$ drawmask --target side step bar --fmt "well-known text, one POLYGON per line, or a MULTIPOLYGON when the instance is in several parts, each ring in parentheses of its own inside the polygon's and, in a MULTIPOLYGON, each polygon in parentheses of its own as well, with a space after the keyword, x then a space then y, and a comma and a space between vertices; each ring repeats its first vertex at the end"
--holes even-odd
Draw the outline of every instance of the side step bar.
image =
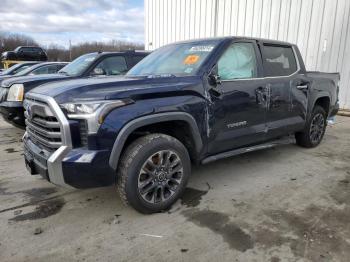
POLYGON ((253 146, 236 149, 207 157, 201 161, 202 164, 206 164, 217 160, 234 156, 250 152, 255 151, 266 149, 281 145, 286 145, 295 143, 295 139, 294 136, 287 136, 289 137, 285 137, 265 143, 253 146))

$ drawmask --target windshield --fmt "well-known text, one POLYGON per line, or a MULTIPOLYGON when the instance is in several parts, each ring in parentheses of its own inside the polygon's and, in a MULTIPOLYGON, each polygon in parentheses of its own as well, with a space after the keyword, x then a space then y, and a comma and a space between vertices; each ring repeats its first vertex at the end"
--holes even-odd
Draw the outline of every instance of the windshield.
POLYGON ((93 53, 89 54, 83 55, 77 58, 73 61, 61 69, 58 73, 67 74, 65 75, 72 76, 77 76, 82 74, 92 63, 98 55, 98 53, 93 53))
POLYGON ((15 65, 14 65, 7 69, 1 72, 1 73, 5 75, 9 74, 7 75, 12 75, 17 73, 33 65, 31 64, 24 65, 22 64, 17 64, 15 65))
POLYGON ((158 49, 146 57, 128 72, 127 76, 160 76, 164 75, 179 76, 195 75, 205 59, 206 59, 218 43, 218 40, 209 40, 207 41, 202 41, 187 43, 174 44, 165 46, 158 49))

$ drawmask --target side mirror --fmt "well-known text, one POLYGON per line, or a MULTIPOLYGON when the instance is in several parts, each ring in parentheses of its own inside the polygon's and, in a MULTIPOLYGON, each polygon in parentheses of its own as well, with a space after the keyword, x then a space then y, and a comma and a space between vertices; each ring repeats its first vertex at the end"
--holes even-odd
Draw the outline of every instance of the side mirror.
POLYGON ((208 75, 208 82, 211 87, 209 90, 211 94, 217 97, 220 97, 223 93, 220 87, 219 89, 218 86, 222 84, 222 81, 220 76, 218 73, 218 67, 216 64, 211 70, 209 74, 208 75))
POLYGON ((99 76, 104 75, 107 73, 101 68, 97 68, 99 67, 95 68, 94 69, 91 74, 93 76, 99 76))
POLYGON ((214 74, 212 72, 209 76, 209 81, 210 85, 211 85, 215 86, 223 84, 222 83, 221 78, 218 74, 214 74))
POLYGON ((210 71, 208 75, 208 80, 209 84, 215 87, 218 85, 221 85, 222 83, 220 75, 218 73, 218 66, 219 65, 215 64, 210 71))

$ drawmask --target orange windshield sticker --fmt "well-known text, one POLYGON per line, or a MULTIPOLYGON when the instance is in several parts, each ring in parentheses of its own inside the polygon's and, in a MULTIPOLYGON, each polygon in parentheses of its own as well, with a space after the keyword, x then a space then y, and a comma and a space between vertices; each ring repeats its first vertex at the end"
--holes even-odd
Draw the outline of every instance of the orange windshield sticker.
POLYGON ((188 55, 184 60, 184 64, 187 65, 192 65, 198 62, 198 61, 200 57, 201 56, 195 55, 188 55))

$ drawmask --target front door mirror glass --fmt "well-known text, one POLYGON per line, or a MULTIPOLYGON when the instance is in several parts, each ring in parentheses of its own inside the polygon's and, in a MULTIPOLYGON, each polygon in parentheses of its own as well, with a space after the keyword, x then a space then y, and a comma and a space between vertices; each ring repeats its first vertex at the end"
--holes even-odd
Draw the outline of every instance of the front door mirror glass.
POLYGON ((93 76, 98 76, 105 75, 105 71, 101 68, 98 67, 94 68, 94 69, 92 73, 93 76))

